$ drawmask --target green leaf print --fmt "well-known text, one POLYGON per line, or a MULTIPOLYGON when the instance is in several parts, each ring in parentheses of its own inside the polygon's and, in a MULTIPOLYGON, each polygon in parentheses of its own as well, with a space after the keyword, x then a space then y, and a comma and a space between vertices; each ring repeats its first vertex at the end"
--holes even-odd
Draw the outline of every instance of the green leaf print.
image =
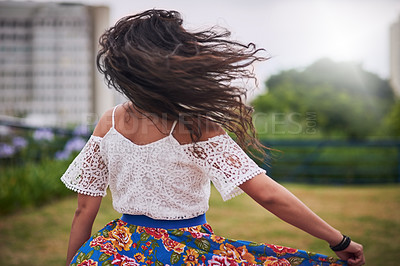
POLYGON ((183 231, 176 229, 173 230, 169 232, 171 235, 177 236, 181 236, 185 233, 183 231))
POLYGON ((170 260, 172 265, 177 264, 178 260, 179 261, 181 257, 181 255, 175 252, 173 252, 171 256, 171 260, 170 260))
POLYGON ((105 238, 108 238, 109 236, 109 230, 105 229, 102 233, 105 238))
POLYGON ((72 263, 74 264, 70 264, 70 266, 77 266, 77 263, 72 263))
POLYGON ((294 257, 289 257, 291 258, 287 258, 287 259, 290 263, 291 266, 296 266, 301 264, 304 260, 304 258, 294 257))
POLYGON ((140 240, 143 241, 147 241, 150 236, 150 235, 146 233, 142 233, 140 237, 140 240))
POLYGON ((203 250, 197 249, 195 249, 196 251, 199 255, 204 255, 209 253, 203 250))
POLYGON ((112 266, 112 262, 110 261, 105 261, 100 265, 105 266, 112 266))
POLYGON ((97 237, 101 236, 102 233, 100 232, 98 232, 93 235, 93 239, 97 238, 97 237))
POLYGON ((77 255, 77 259, 76 262, 79 263, 83 262, 85 259, 85 254, 82 252, 80 252, 78 256, 77 255))
POLYGON ((163 266, 165 265, 161 262, 157 260, 155 262, 155 266, 163 266))
POLYGON ((136 225, 130 225, 129 228, 130 233, 134 233, 136 231, 137 227, 136 225))
POLYGON ((91 258, 94 252, 94 250, 91 250, 87 255, 86 253, 85 259, 88 260, 91 258))
POLYGON ((261 246, 262 245, 254 242, 250 242, 249 245, 249 246, 253 246, 253 247, 257 246, 261 246))
POLYGON ((210 244, 208 240, 204 238, 199 238, 201 239, 196 239, 195 241, 195 245, 202 250, 209 252, 210 250, 210 244))
POLYGON ((100 245, 96 245, 98 246, 93 247, 93 249, 98 251, 101 250, 101 246, 100 245))
POLYGON ((338 258, 330 257, 328 257, 327 260, 329 263, 334 263, 338 261, 338 258))
POLYGON ((316 253, 312 252, 307 252, 308 256, 311 257, 316 255, 316 253))
POLYGON ((105 261, 111 257, 111 256, 104 253, 100 255, 99 260, 100 261, 105 261))

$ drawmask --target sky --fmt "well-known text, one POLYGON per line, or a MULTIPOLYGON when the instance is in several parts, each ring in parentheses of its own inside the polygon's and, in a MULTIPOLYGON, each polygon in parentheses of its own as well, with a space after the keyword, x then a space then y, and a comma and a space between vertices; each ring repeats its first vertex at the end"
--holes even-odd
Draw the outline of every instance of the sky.
MULTIPOLYGON (((203 29, 214 25, 218 25, 226 28, 232 32, 232 38, 244 42, 253 42, 258 46, 266 49, 271 59, 265 62, 257 63, 255 69, 258 80, 262 84, 269 76, 286 69, 306 67, 320 58, 328 57, 336 61, 352 61, 360 63, 366 70, 377 74, 383 78, 388 79, 390 75, 389 55, 389 32, 391 24, 400 20, 400 0, 245 0, 205 0, 199 1, 173 0, 79 0, 83 3, 93 5, 106 5, 110 7, 110 25, 115 23, 121 17, 153 8, 159 8, 178 11, 182 14, 184 21, 184 26, 189 29, 203 29)), ((74 0, 70 2, 79 2, 74 0)))

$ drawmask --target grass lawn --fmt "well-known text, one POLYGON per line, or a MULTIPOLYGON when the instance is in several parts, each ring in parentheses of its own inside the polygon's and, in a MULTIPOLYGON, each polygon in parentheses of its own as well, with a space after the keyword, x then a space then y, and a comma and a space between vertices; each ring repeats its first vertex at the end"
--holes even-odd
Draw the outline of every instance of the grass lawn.
MULTIPOLYGON (((302 200, 319 215, 341 231, 364 245, 368 265, 378 266, 382 265, 391 266, 400 265, 399 253, 400 249, 400 185, 370 186, 347 186, 343 187, 299 185, 289 184, 285 186, 302 200)), ((70 226, 76 203, 75 197, 49 203, 41 208, 27 210, 23 212, 1 217, 0 222, 0 265, 64 265, 70 226)), ((325 242, 314 238, 283 222, 264 210, 244 194, 226 202, 222 201, 218 193, 213 190, 207 219, 217 234, 235 239, 251 240, 257 242, 278 244, 330 255, 334 255, 325 242)), ((110 197, 108 195, 103 202, 93 230, 98 230, 106 223, 120 215, 112 209, 110 197)))

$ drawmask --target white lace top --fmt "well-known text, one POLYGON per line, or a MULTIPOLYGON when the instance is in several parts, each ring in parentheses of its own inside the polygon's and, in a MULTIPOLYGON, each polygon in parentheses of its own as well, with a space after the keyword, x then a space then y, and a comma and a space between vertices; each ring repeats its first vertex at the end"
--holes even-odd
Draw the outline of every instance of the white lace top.
POLYGON ((196 145, 190 144, 180 144, 172 135, 176 122, 174 124, 169 135, 157 141, 144 145, 137 145, 125 137, 115 129, 113 111, 112 118, 112 126, 104 137, 91 136, 86 145, 70 165, 61 179, 67 187, 79 193, 94 196, 105 196, 107 187, 111 190, 114 209, 121 213, 136 215, 145 215, 155 219, 175 220, 192 218, 205 213, 208 209, 208 204, 210 193, 210 182, 211 180, 225 201, 243 192, 238 186, 248 180, 265 171, 256 165, 228 134, 219 135, 204 141, 197 142, 196 145))

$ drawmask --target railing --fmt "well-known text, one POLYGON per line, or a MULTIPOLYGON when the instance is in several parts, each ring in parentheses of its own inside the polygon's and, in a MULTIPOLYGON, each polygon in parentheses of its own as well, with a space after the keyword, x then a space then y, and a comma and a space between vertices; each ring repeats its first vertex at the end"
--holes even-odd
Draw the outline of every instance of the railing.
POLYGON ((356 141, 334 140, 276 140, 263 143, 267 146, 280 152, 270 150, 271 158, 263 164, 269 175, 273 178, 280 181, 314 183, 331 183, 344 184, 355 183, 359 184, 364 183, 400 183, 400 140, 374 140, 356 141))
MULTIPOLYGON (((275 149, 269 151, 270 159, 264 162, 263 167, 271 177, 277 180, 289 182, 342 184, 383 183, 400 183, 400 140, 374 140, 356 141, 334 140, 273 140, 264 142, 265 146, 275 149)), ((89 132, 76 134, 73 130, 68 130, 51 127, 50 131, 60 138, 50 143, 46 143, 48 150, 53 150, 54 156, 58 158, 68 158, 70 152, 77 152, 79 148, 83 147, 84 141, 89 136, 89 132)), ((25 132, 39 130, 40 128, 29 126, 13 121, 0 121, 0 126, 4 126, 25 132)), ((29 154, 24 153, 24 158, 14 158, 25 161, 32 158, 38 158, 38 152, 32 150, 45 148, 39 140, 29 146, 29 154)), ((2 162, 7 164, 12 163, 13 159, 4 161, 4 156, 2 162)), ((4 136, 0 137, 0 145, 3 145, 4 136)))

